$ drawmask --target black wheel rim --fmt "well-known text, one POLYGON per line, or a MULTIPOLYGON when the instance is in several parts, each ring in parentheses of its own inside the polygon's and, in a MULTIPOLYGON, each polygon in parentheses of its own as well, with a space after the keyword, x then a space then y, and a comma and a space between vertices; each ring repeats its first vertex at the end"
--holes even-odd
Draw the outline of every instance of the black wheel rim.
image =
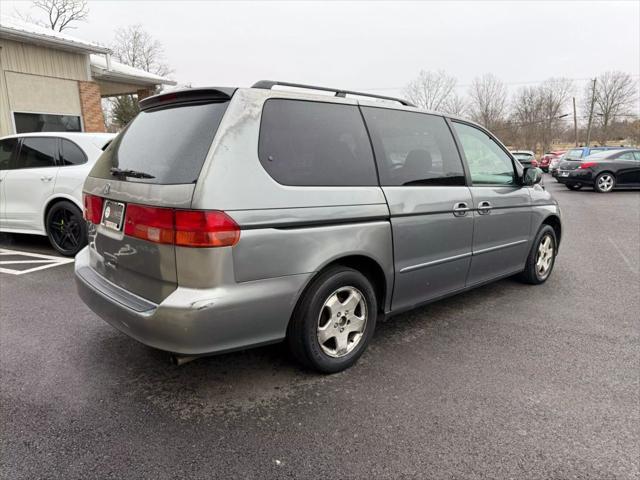
POLYGON ((81 232, 82 234, 81 223, 82 219, 75 212, 62 208, 54 212, 51 216, 49 226, 49 231, 54 242, 59 249, 67 252, 71 252, 77 249, 81 242, 81 232))

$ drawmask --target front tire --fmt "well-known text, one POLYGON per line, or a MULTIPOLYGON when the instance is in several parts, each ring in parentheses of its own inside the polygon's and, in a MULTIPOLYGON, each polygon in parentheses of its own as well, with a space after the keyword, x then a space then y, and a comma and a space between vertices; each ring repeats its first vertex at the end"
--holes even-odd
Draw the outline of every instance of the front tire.
POLYGON ((72 203, 68 201, 60 201, 52 206, 47 213, 45 221, 47 235, 52 246, 60 253, 65 256, 75 256, 87 243, 87 226, 80 210, 72 203))
POLYGON ((323 373, 336 373, 352 366, 366 349, 374 332, 378 310, 375 292, 371 283, 362 273, 348 267, 336 266, 324 272, 310 284, 297 305, 288 328, 287 341, 293 355, 302 365, 323 373))
POLYGON ((543 283, 548 279, 553 269, 557 252, 557 239, 555 231, 550 225, 543 224, 535 238, 526 262, 524 271, 519 276, 522 281, 529 284, 535 285, 543 283))
POLYGON ((615 186, 615 178, 613 174, 605 172, 598 175, 594 183, 594 190, 599 193, 607 193, 613 190, 615 186))

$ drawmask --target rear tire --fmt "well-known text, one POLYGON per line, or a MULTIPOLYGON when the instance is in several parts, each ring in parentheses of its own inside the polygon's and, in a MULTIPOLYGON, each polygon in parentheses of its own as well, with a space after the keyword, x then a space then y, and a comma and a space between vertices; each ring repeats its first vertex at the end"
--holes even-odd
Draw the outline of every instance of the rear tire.
POLYGON ((295 359, 305 366, 323 373, 336 373, 352 366, 366 349, 374 332, 378 310, 375 292, 371 283, 364 275, 356 270, 342 266, 335 266, 320 274, 308 287, 298 302, 288 328, 287 343, 295 359))
POLYGON ((566 184, 566 187, 571 190, 575 191, 580 190, 583 186, 582 184, 578 183, 574 183, 572 184, 566 184))
POLYGON ((594 190, 599 193, 607 193, 613 190, 615 187, 616 182, 615 177, 613 174, 607 172, 603 172, 596 177, 594 184, 594 190))
POLYGON ((87 243, 87 225, 79 208, 74 204, 66 200, 55 203, 48 211, 45 220, 46 232, 52 246, 60 253, 65 256, 75 256, 87 243))
POLYGON ((553 269, 557 252, 557 239, 555 231, 550 225, 543 224, 535 238, 528 256, 523 272, 519 275, 519 279, 525 283, 535 285, 543 283, 548 279, 553 269))

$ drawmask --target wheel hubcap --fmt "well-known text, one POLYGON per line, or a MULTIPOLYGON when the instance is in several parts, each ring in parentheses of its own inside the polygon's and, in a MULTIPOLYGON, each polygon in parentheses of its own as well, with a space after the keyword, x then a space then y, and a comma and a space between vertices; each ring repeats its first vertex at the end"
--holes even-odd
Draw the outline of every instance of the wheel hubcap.
POLYGON ((72 212, 64 209, 56 212, 52 217, 50 224, 50 231, 53 239, 57 246, 64 250, 71 251, 80 245, 81 228, 78 217, 72 212))
POLYGON ((329 296, 322 307, 318 320, 317 333, 318 342, 324 353, 332 357, 341 357, 350 353, 360 343, 365 330, 367 319, 367 308, 364 296, 357 288, 348 286, 338 289, 329 296))
POLYGON ((598 186, 601 191, 606 191, 604 192, 611 190, 613 186, 613 178, 609 175, 602 175, 602 176, 598 178, 598 186))
POLYGON ((536 270, 539 277, 542 278, 546 277, 550 272, 554 257, 554 248, 553 241, 550 235, 545 235, 541 241, 538 248, 536 263, 536 270))

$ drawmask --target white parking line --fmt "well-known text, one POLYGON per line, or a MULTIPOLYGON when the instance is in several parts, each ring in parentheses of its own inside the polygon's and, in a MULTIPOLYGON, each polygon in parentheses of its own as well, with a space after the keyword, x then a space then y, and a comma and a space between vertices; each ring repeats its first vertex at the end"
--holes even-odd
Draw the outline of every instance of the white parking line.
POLYGON ((623 252, 619 246, 615 243, 611 237, 608 237, 610 242, 614 247, 627 265, 629 269, 633 274, 638 275, 639 273, 637 268, 634 268, 633 264, 623 252))
POLYGON ((75 260, 72 258, 68 258, 15 250, 5 249, 0 249, 0 273, 5 273, 15 275, 20 275, 71 263, 75 260), (11 268, 1 267, 4 265, 19 265, 22 264, 42 264, 35 267, 22 270, 16 270, 11 268), (2 260, 2 255, 22 256, 28 258, 24 260, 2 260))

